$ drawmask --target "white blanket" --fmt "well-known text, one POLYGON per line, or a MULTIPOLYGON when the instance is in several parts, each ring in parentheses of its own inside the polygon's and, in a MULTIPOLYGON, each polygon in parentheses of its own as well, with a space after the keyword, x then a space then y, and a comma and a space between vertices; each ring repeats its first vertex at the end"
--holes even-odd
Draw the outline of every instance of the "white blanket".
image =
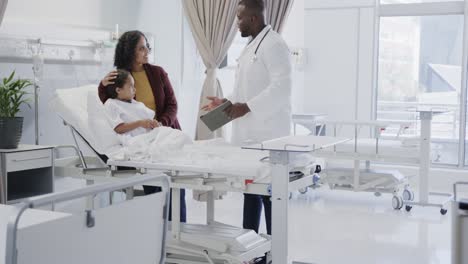
MULTIPOLYGON (((179 166, 202 168, 208 172, 222 172, 222 174, 242 176, 242 177, 252 179, 256 182, 262 182, 268 179, 271 173, 270 165, 265 159, 270 154, 266 151, 252 150, 243 149, 229 144, 222 139, 218 139, 193 142, 188 136, 181 131, 164 127, 154 129, 152 132, 132 138, 128 145, 110 155, 111 159, 116 160, 125 160, 156 163, 167 165, 174 165, 174 169, 179 166)), ((291 168, 301 168, 312 163, 314 159, 308 154, 297 154, 292 160, 291 168)))
POLYGON ((191 166, 199 168, 205 168, 207 172, 214 171, 221 171, 225 174, 236 175, 241 175, 253 179, 263 179, 269 176, 270 172, 268 164, 260 161, 269 154, 261 151, 246 150, 231 145, 227 143, 222 139, 207 140, 194 142, 182 131, 165 127, 153 129, 150 133, 137 136, 130 139, 125 146, 109 155, 112 160, 147 162, 166 164, 172 164, 176 166, 191 166))
POLYGON ((193 141, 186 134, 181 131, 167 127, 158 127, 148 133, 129 138, 125 143, 122 148, 110 153, 110 158, 117 160, 124 160, 143 161, 158 160, 173 153, 179 152, 185 145, 193 144, 193 141))

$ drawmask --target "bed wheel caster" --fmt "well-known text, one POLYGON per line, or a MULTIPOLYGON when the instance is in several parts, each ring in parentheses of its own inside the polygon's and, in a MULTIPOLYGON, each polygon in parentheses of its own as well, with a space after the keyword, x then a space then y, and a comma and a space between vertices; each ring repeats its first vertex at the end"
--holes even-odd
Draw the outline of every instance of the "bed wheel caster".
POLYGON ((407 205, 406 204, 405 209, 408 213, 409 212, 411 211, 412 207, 413 206, 407 205))
POLYGON ((403 200, 408 201, 413 201, 414 199, 414 192, 410 190, 406 189, 405 189, 402 194, 403 198, 403 200))
POLYGON ((393 196, 392 201, 392 207, 396 210, 400 210, 403 206, 403 198, 400 196, 393 196))
POLYGON ((306 194, 308 191, 308 187, 304 187, 306 188, 301 188, 298 190, 300 194, 306 194))
POLYGON ((442 209, 444 208, 440 209, 440 211, 441 215, 445 215, 447 213, 447 209, 442 209))

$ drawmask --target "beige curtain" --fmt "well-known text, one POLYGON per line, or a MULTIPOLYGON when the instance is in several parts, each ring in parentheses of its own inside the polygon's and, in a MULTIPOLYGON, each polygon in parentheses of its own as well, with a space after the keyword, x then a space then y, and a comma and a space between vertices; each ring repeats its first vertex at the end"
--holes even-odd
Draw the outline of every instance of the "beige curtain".
MULTIPOLYGON (((203 86, 200 99, 200 107, 208 102, 205 96, 214 96, 223 97, 222 89, 219 81, 217 78, 217 69, 225 57, 230 46, 235 36, 236 30, 236 26, 235 22, 237 7, 239 0, 182 0, 183 8, 190 27, 198 50, 206 67, 206 77, 203 86)), ((209 139, 222 136, 222 129, 212 132, 197 118, 196 140, 209 139)), ((205 112, 200 111, 198 117, 205 112)))
POLYGON ((265 0, 265 13, 266 23, 271 25, 274 31, 281 33, 294 1, 295 0, 265 0))
POLYGON ((5 12, 8 1, 9 0, 0 0, 0 25, 1 25, 5 12))

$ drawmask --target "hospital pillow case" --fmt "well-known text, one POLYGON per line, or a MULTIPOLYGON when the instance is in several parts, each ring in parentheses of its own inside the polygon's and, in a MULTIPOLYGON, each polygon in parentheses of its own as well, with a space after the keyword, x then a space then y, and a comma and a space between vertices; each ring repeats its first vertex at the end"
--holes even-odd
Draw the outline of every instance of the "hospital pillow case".
POLYGON ((118 136, 109 123, 106 116, 104 112, 104 107, 98 96, 97 88, 93 91, 89 91, 87 100, 88 116, 88 124, 93 137, 94 145, 97 151, 103 154, 110 153, 115 149, 121 147, 120 142, 118 136))
POLYGON ((50 108, 55 112, 67 123, 75 128, 99 154, 106 154, 117 148, 121 148, 119 139, 106 120, 103 110, 103 106, 98 97, 97 84, 91 84, 73 88, 57 89, 49 103, 50 108))

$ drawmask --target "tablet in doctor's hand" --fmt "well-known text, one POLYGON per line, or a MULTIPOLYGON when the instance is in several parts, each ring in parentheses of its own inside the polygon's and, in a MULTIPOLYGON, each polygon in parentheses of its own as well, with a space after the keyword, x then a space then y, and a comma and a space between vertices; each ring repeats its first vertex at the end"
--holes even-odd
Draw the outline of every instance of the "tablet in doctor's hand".
POLYGON ((200 118, 207 127, 212 131, 214 131, 218 129, 233 120, 224 112, 224 110, 229 107, 233 105, 230 101, 226 101, 211 111, 201 116, 200 117, 200 118))

